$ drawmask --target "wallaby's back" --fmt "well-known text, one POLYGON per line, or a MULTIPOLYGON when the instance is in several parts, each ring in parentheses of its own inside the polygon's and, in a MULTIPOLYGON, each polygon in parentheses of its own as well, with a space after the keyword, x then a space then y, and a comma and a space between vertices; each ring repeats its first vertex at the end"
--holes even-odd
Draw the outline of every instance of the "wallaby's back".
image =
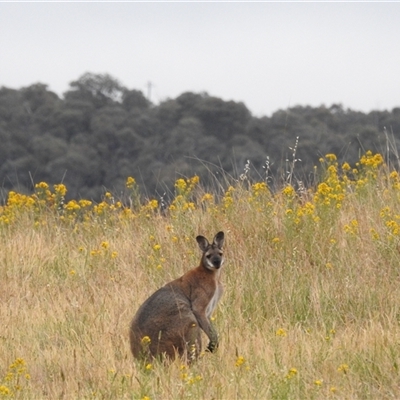
POLYGON ((224 260, 222 250, 224 239, 224 232, 218 232, 211 245, 202 235, 196 238, 200 248, 204 252, 199 266, 189 271, 181 277, 163 286, 150 296, 140 307, 131 323, 130 336, 131 351, 135 357, 155 357, 163 354, 173 359, 177 353, 181 356, 187 356, 189 360, 195 358, 201 350, 201 329, 205 332, 210 340, 208 347, 212 352, 218 345, 218 336, 210 321, 210 316, 222 294, 223 289, 219 280, 220 270, 224 260))

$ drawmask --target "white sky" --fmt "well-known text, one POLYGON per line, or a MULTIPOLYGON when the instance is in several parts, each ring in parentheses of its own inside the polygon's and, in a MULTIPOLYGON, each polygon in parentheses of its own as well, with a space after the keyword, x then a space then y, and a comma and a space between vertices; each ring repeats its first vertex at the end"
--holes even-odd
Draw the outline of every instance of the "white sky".
POLYGON ((70 3, 0 3, 0 86, 18 89, 39 82, 49 85, 49 89, 61 94, 67 90, 70 82, 76 80, 85 72, 108 73, 130 89, 140 89, 147 95, 147 82, 153 82, 152 101, 156 103, 187 91, 202 92, 228 100, 243 101, 254 115, 271 115, 274 111, 296 105, 327 106, 340 102, 346 107, 366 112, 373 110, 391 109, 400 105, 400 3, 231 3, 181 3, 70 3))

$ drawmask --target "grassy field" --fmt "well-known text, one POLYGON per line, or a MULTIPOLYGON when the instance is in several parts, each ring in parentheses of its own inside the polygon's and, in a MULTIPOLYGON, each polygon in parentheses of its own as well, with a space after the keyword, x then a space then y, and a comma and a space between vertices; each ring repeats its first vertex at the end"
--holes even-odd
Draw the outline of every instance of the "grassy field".
POLYGON ((400 180, 398 174, 387 167, 381 155, 367 152, 354 167, 337 163, 335 155, 324 156, 318 169, 321 180, 310 190, 296 190, 288 183, 272 195, 264 182, 249 183, 244 175, 241 181, 226 186, 223 194, 204 192, 197 177, 177 180, 175 200, 163 214, 156 199, 140 206, 135 181, 128 177, 129 208, 106 192, 102 203, 96 204, 82 200, 63 203, 66 189, 62 184, 51 187, 39 182, 32 197, 10 192, 7 204, 0 211, 0 398, 39 399, 379 399, 400 398, 400 252, 400 180), (223 278, 225 292, 213 318, 220 335, 220 347, 215 354, 206 353, 190 368, 178 360, 167 366, 156 363, 141 365, 130 354, 128 336, 129 324, 139 305, 160 286, 198 265, 201 256, 194 237, 200 233, 211 239, 218 230, 224 230, 226 238, 223 278))

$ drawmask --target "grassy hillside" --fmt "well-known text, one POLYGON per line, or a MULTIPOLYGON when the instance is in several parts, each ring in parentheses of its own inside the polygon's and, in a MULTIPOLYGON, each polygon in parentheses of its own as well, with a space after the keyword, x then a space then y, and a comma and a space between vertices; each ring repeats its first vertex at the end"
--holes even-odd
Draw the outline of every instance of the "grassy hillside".
POLYGON ((264 182, 249 183, 244 172, 241 182, 232 182, 224 188, 224 195, 204 192, 197 177, 177 180, 175 201, 168 207, 154 200, 140 206, 135 179, 128 178, 129 201, 122 203, 107 192, 99 205, 83 200, 64 203, 65 185, 49 187, 44 183, 36 184, 36 193, 30 197, 10 191, 8 202, 0 211, 0 398, 83 399, 302 399, 350 398, 354 399, 399 398, 400 332, 399 250, 400 226, 400 177, 385 164, 381 155, 367 152, 354 167, 338 164, 334 155, 325 155, 318 170, 321 178, 313 189, 294 189, 288 182, 280 192, 271 194, 264 182), (157 288, 199 264, 200 254, 194 237, 200 233, 211 239, 219 229, 226 233, 224 273, 225 293, 214 317, 220 336, 220 347, 215 354, 206 353, 190 368, 178 360, 166 367, 157 363, 142 365, 134 361, 130 353, 128 339, 129 323, 140 304, 157 288))

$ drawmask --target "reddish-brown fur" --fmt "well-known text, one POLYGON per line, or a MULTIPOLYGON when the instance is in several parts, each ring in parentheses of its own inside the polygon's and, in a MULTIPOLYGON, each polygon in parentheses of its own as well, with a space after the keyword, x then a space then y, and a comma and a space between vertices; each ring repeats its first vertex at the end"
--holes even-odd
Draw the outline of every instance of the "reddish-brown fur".
POLYGON ((177 355, 187 357, 189 361, 197 357, 201 349, 201 329, 205 332, 209 339, 208 350, 213 351, 218 347, 218 335, 210 320, 211 315, 223 291, 222 285, 219 278, 222 264, 224 260, 222 250, 224 239, 224 233, 220 232, 215 235, 212 245, 202 236, 198 236, 196 239, 203 254, 199 266, 189 271, 179 278, 167 284, 159 289, 144 302, 137 312, 131 324, 130 331, 130 337, 131 351, 135 357, 156 357, 162 354, 172 359, 177 355))

